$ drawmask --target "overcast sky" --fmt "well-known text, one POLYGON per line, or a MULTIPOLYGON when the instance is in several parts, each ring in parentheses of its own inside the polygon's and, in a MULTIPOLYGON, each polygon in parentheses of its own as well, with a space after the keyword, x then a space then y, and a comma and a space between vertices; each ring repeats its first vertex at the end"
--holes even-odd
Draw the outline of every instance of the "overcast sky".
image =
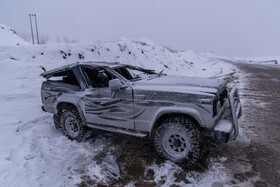
POLYGON ((48 36, 50 40, 56 41, 57 37, 61 38, 66 37, 70 40, 78 40, 79 42, 94 43, 98 41, 116 41, 121 37, 134 38, 138 39, 144 37, 148 38, 162 46, 167 46, 177 50, 193 50, 197 52, 214 52, 215 54, 231 56, 280 56, 280 0, 0 0, 0 21, 13 28, 21 35, 24 33, 30 35, 29 13, 36 13, 37 17, 40 35, 48 36))

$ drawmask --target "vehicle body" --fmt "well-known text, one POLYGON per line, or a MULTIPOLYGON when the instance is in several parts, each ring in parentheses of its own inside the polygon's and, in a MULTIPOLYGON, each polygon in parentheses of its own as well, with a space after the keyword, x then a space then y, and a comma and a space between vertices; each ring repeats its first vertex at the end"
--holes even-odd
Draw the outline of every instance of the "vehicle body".
POLYGON ((191 77, 181 77, 171 76, 138 67, 116 63, 94 62, 85 62, 68 65, 40 74, 47 79, 42 84, 41 92, 44 111, 54 114, 54 121, 57 128, 61 128, 65 135, 72 139, 80 141, 85 137, 90 128, 122 133, 140 137, 149 137, 154 139, 156 150, 163 156, 177 163, 183 163, 189 166, 193 166, 198 159, 200 151, 199 144, 201 136, 209 137, 219 143, 223 143, 236 138, 238 134, 238 125, 237 120, 241 115, 241 107, 237 89, 228 90, 226 81, 222 80, 191 77), (198 157, 194 159, 189 157, 198 157))

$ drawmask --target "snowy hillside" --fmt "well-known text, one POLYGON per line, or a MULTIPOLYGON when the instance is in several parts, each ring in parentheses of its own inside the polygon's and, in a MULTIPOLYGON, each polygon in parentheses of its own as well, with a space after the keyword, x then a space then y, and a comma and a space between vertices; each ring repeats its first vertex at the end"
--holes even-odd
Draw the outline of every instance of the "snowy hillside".
POLYGON ((82 61, 94 61, 117 62, 135 65, 152 69, 159 71, 164 70, 164 72, 168 74, 188 76, 193 76, 208 77, 221 75, 225 74, 229 71, 231 71, 232 66, 224 66, 224 62, 217 60, 211 61, 213 60, 197 55, 193 51, 189 51, 178 53, 174 53, 164 48, 158 46, 146 39, 138 40, 132 40, 123 38, 115 43, 88 44, 62 45, 64 44, 56 45, 46 45, 22 47, 15 47, 5 48, 5 50, 0 53, 0 59, 11 61, 12 60, 16 63, 22 64, 25 61, 38 68, 41 64, 48 69, 54 68, 66 64, 82 61))
POLYGON ((21 45, 29 45, 29 43, 23 40, 23 39, 16 35, 16 31, 1 23, 0 24, 0 46, 4 46, 21 45))
MULTIPOLYGON (((220 77, 233 71, 234 67, 230 65, 225 65, 222 61, 205 58, 197 55, 191 51, 180 53, 173 53, 161 47, 146 39, 138 40, 122 39, 115 43, 66 45, 14 46, 6 47, 0 47, 0 67, 1 71, 0 78, 0 101, 1 105, 0 114, 1 118, 0 125, 1 129, 0 134, 0 176, 1 186, 74 186, 84 181, 86 176, 96 183, 104 184, 110 180, 102 168, 99 166, 94 158, 101 152, 109 148, 115 150, 115 146, 111 147, 112 143, 112 139, 101 136, 97 136, 84 143, 73 142, 64 137, 61 132, 55 129, 53 123, 51 114, 41 111, 40 85, 43 80, 39 75, 42 71, 40 65, 50 69, 78 61, 102 61, 113 62, 117 61, 123 63, 136 65, 152 69, 159 71, 163 70, 168 74, 188 76, 220 77)), ((162 166, 155 163, 146 167, 154 171, 155 183, 161 183, 159 179, 163 174, 167 179, 166 185, 171 183, 178 184, 183 184, 175 181, 174 175, 181 169, 177 166, 167 161, 162 166), (170 167, 175 168, 174 172, 165 174, 161 172, 170 167)), ((220 180, 221 175, 210 176, 214 179, 220 180)))

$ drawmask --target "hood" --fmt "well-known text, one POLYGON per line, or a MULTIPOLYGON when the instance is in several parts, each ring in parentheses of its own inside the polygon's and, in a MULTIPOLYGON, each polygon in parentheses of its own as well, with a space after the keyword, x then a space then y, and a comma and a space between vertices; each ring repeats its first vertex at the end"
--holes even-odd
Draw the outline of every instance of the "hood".
POLYGON ((218 79, 200 78, 194 77, 190 77, 168 76, 162 76, 160 77, 147 79, 134 82, 134 89, 139 90, 153 90, 157 91, 174 92, 185 93, 202 94, 200 93, 209 94, 213 94, 217 95, 222 92, 222 91, 226 85, 226 81, 218 79))

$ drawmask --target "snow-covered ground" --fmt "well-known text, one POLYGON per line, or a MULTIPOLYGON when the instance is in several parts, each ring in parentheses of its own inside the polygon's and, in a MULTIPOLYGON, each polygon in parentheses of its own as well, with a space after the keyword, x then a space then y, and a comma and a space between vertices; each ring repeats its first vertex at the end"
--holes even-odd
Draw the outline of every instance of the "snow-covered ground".
POLYGON ((275 56, 257 57, 237 57, 219 56, 215 55, 215 54, 208 53, 206 54, 202 54, 200 55, 206 58, 213 59, 227 60, 233 62, 241 63, 254 64, 272 65, 280 65, 280 56, 275 56))
MULTIPOLYGON (((23 41, 20 45, 14 44, 14 33, 5 36, 5 40, 11 42, 4 46, 0 46, 0 101, 1 105, 0 112, 1 119, 0 124, 0 176, 1 186, 74 186, 81 183, 86 176, 96 183, 107 183, 110 179, 94 158, 103 151, 107 149, 112 143, 110 139, 101 135, 93 138, 86 142, 80 143, 68 140, 61 132, 55 129, 51 115, 42 111, 41 106, 40 89, 43 78, 38 75, 43 72, 40 66, 50 69, 78 61, 95 61, 118 62, 135 65, 159 71, 164 70, 165 73, 173 75, 223 78, 224 76, 237 71, 235 67, 221 60, 198 55, 191 51, 174 53, 153 43, 147 39, 133 40, 123 38, 115 43, 85 44, 68 45, 64 44, 32 46, 23 41)), ((204 173, 190 172, 185 178, 190 182, 189 186, 205 186, 218 185, 229 178, 223 167, 223 162, 228 158, 220 158, 210 161, 210 169, 204 173)), ((146 167, 154 172, 153 179, 156 184, 166 186, 173 184, 184 186, 185 182, 176 182, 175 176, 183 169, 167 160, 163 164, 154 163, 146 167)), ((248 141, 242 132, 240 141, 248 141)), ((126 186, 134 186, 134 181, 129 181, 126 186)))
POLYGON ((17 35, 15 30, 14 30, 2 23, 0 23, 0 46, 4 46, 21 45, 30 45, 29 43, 25 41, 17 35))

